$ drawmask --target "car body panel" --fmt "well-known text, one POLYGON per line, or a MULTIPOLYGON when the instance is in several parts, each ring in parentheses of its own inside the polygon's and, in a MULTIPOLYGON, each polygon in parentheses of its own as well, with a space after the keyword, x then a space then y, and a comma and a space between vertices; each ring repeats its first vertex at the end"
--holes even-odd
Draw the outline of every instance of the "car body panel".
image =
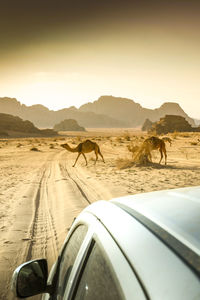
MULTIPOLYGON (((129 216, 119 208, 118 213, 117 209, 111 208, 106 211, 103 203, 98 202, 88 208, 93 213, 98 212, 98 216, 109 230, 111 234, 127 257, 134 263, 134 267, 139 277, 143 279, 143 283, 152 299, 198 299, 200 296, 200 288, 199 277, 194 274, 176 254, 153 234, 137 221, 133 217, 129 216)), ((161 192, 151 193, 124 197, 110 202, 109 205, 113 205, 116 202, 123 202, 126 206, 126 201, 128 202, 128 206, 134 205, 134 201, 142 201, 143 197, 147 199, 154 199, 154 194, 157 198, 157 201, 166 195, 166 191, 161 192)), ((170 196, 166 196, 166 200, 175 195, 169 191, 170 196)), ((200 195, 199 189, 196 189, 196 193, 200 195)), ((181 193, 186 194, 184 188, 181 193)))
POLYGON ((148 218, 152 220, 160 226, 167 229, 167 231, 172 233, 178 239, 188 246, 200 256, 200 237, 199 233, 200 223, 200 190, 199 186, 194 188, 186 188, 155 192, 147 193, 115 199, 113 203, 122 203, 128 207, 136 210, 144 215, 148 218))

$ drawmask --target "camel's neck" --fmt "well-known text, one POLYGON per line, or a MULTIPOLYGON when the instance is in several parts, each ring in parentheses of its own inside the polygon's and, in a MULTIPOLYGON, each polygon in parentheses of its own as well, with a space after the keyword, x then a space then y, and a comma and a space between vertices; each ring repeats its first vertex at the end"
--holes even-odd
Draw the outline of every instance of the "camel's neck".
POLYGON ((78 152, 78 147, 72 148, 68 145, 65 145, 65 147, 68 151, 73 152, 78 152))

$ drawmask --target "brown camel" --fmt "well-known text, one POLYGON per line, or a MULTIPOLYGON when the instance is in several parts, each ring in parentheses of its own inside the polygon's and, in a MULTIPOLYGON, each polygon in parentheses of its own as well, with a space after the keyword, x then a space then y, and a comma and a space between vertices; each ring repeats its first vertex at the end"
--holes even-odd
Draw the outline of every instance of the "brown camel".
POLYGON ((82 154, 85 159, 87 166, 87 160, 85 154, 86 153, 88 153, 94 151, 96 156, 95 165, 98 158, 98 153, 102 158, 103 162, 105 163, 103 156, 97 143, 91 141, 91 140, 87 140, 85 141, 80 143, 77 147, 73 148, 72 148, 66 143, 60 146, 66 149, 71 152, 78 152, 78 155, 73 166, 73 167, 75 166, 78 159, 81 154, 82 154))
POLYGON ((141 147, 140 153, 143 152, 149 157, 152 162, 152 160, 151 151, 154 150, 158 149, 160 151, 161 157, 159 163, 159 164, 161 163, 163 156, 163 152, 165 156, 165 166, 167 162, 167 157, 165 143, 163 140, 158 138, 159 137, 152 136, 152 137, 145 139, 141 147))

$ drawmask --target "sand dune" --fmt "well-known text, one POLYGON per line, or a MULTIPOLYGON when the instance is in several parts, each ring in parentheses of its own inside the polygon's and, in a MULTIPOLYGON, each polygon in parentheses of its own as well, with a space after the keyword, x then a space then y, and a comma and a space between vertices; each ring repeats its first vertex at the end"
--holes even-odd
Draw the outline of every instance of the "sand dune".
POLYGON ((198 133, 192 134, 184 133, 170 135, 173 141, 171 147, 167 143, 168 165, 159 165, 159 151, 154 151, 152 164, 146 165, 135 165, 132 160, 132 155, 126 147, 131 144, 141 144, 143 140, 143 133, 131 130, 107 130, 95 132, 92 130, 85 133, 76 133, 76 137, 71 136, 59 138, 22 139, 0 140, 0 159, 1 163, 0 174, 0 282, 1 295, 0 299, 14 299, 9 290, 11 275, 16 266, 29 259, 41 257, 47 257, 50 268, 61 247, 72 221, 82 209, 92 202, 102 199, 108 200, 115 197, 143 192, 188 186, 200 185, 200 146, 198 133), (98 143, 104 156, 106 163, 104 164, 101 159, 94 165, 94 153, 86 154, 88 159, 88 165, 86 168, 84 158, 80 157, 75 168, 72 167, 77 154, 69 152, 59 146, 64 142, 68 142, 71 146, 75 146, 86 137, 90 138, 98 143))

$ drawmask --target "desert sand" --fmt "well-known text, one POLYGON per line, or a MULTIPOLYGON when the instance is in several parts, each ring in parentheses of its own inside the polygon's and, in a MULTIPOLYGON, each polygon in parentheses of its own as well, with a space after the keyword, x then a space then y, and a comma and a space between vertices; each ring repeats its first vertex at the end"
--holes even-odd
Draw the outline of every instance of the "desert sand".
POLYGON ((0 140, 0 161, 1 165, 0 172, 0 288, 1 292, 0 299, 15 299, 10 291, 10 282, 13 270, 20 264, 30 259, 43 257, 47 258, 50 269, 55 260, 62 245, 72 221, 86 206, 95 201, 102 199, 108 200, 114 197, 166 189, 200 185, 200 133, 175 133, 168 135, 172 140, 171 146, 166 142, 167 153, 168 157, 166 166, 164 162, 158 163, 160 155, 158 150, 153 151, 153 162, 146 165, 140 165, 133 162, 132 154, 126 146, 134 145, 140 145, 148 135, 138 130, 126 129, 97 129, 91 129, 86 132, 75 133, 71 132, 63 133, 65 136, 50 138, 24 138, 0 140), (88 160, 88 166, 85 166, 85 160, 81 155, 74 169, 72 166, 78 153, 70 153, 59 145, 67 142, 73 147, 87 138, 98 143, 105 160, 105 165, 99 156, 98 162, 94 166, 94 153, 85 154, 88 160))

